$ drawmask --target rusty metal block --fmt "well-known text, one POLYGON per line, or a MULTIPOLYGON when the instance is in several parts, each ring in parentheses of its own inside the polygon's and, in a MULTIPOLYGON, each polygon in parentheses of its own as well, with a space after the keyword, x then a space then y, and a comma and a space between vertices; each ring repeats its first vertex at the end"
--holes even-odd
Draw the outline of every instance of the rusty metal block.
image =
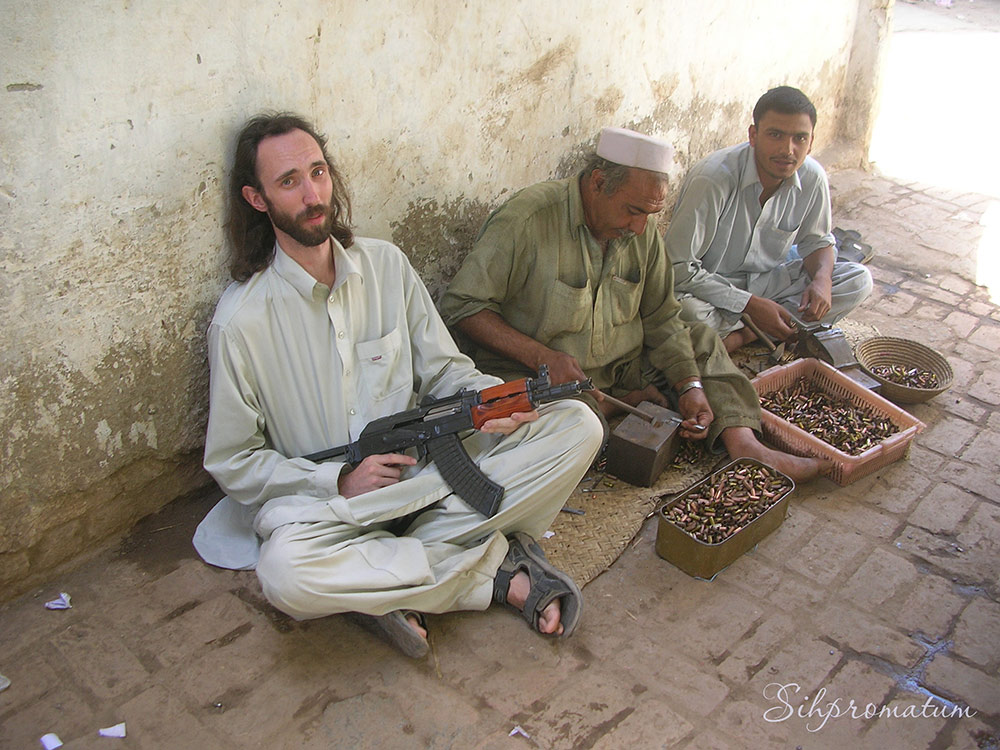
POLYGON ((606 451, 607 462, 606 469, 608 473, 637 486, 651 486, 677 453, 679 441, 678 429, 681 421, 680 415, 673 411, 645 400, 637 408, 650 417, 649 421, 635 414, 628 414, 611 433, 606 451))

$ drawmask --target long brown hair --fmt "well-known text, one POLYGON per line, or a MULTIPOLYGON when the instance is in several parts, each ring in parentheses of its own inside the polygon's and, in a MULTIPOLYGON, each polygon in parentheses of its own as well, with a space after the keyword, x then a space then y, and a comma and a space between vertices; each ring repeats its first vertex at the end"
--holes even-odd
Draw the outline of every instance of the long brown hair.
POLYGON ((231 276, 238 281, 246 281, 255 273, 269 266, 274 256, 275 234, 268 215, 259 211, 247 203, 242 193, 243 186, 248 186, 262 192, 262 188, 256 172, 257 153, 260 142, 266 138, 285 134, 297 129, 308 133, 318 144, 329 167, 333 188, 331 203, 333 226, 331 233, 345 248, 353 244, 350 201, 343 178, 335 167, 326 150, 327 139, 302 117, 288 112, 273 113, 269 112, 256 115, 245 124, 237 139, 233 168, 230 177, 227 216, 225 227, 230 247, 229 263, 231 276))

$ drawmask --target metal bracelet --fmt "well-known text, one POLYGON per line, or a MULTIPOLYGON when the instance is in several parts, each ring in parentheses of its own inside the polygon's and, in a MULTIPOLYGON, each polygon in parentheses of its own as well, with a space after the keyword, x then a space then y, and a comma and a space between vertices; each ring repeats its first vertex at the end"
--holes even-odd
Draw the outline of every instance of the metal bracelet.
POLYGON ((692 389, 703 389, 703 385, 700 380, 693 380, 683 385, 678 392, 678 397, 682 396, 688 391, 692 389))

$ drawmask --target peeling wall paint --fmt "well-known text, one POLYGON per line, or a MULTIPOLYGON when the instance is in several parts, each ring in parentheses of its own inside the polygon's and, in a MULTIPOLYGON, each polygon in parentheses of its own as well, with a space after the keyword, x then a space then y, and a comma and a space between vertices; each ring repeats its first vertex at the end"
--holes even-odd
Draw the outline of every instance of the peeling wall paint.
POLYGON ((0 143, 0 328, 0 421, 4 437, 0 454, 0 600, 44 579, 54 568, 108 540, 173 497, 202 488, 208 479, 199 467, 207 408, 206 326, 226 280, 221 221, 232 138, 246 118, 263 109, 295 109, 315 121, 330 137, 331 151, 349 180, 358 234, 390 239, 402 247, 438 298, 489 211, 520 186, 573 173, 604 125, 628 126, 668 138, 678 147, 678 174, 711 150, 744 139, 752 104, 767 87, 788 81, 811 93, 820 111, 817 148, 835 142, 846 110, 857 138, 873 99, 864 72, 877 63, 891 7, 888 0, 827 0, 788 7, 784 0, 581 3, 528 0, 506 2, 296 0, 260 5, 233 2, 113 3, 106 0, 40 1, 7 7, 0 35, 0 143))
POLYGON ((397 221, 391 221, 392 234, 391 241, 407 251, 412 264, 421 271, 421 277, 434 299, 438 300, 449 282, 454 275, 488 215, 490 210, 485 204, 475 200, 454 199, 441 205, 434 199, 425 199, 410 204, 405 214, 397 221))

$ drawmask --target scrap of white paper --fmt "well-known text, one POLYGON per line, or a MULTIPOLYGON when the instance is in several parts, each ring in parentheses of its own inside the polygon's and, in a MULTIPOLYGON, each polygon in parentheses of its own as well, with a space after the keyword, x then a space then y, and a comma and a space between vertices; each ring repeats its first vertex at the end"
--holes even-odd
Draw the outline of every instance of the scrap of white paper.
POLYGON ((99 729, 99 735, 103 737, 113 737, 122 738, 126 737, 126 726, 125 721, 114 726, 106 728, 99 729))
POLYGON ((546 539, 550 538, 554 536, 555 536, 555 532, 549 530, 545 532, 544 532, 542 536, 546 539))
POLYGON ((45 750, 54 750, 64 745, 57 735, 53 733, 48 733, 41 737, 40 741, 45 750))
POLYGON ((11 683, 8 677, 3 676, 5 675, 0 674, 0 692, 1 692, 9 687, 11 683))
POLYGON ((48 602, 45 605, 46 608, 52 610, 62 610, 71 608, 71 598, 69 594, 64 592, 61 592, 58 598, 48 602))
POLYGON ((511 731, 508 736, 520 735, 530 740, 530 735, 527 734, 520 725, 516 725, 511 731))

